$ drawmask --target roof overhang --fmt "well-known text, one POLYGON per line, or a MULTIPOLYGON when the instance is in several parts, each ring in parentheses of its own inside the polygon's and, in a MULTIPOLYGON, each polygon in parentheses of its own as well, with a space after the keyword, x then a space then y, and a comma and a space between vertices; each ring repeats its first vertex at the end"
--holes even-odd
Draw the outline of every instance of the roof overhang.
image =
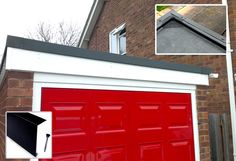
POLYGON ((57 74, 76 75, 94 77, 110 78, 119 79, 135 80, 150 81, 181 84, 204 85, 208 85, 208 76, 211 72, 210 68, 205 68, 189 65, 165 62, 163 61, 155 61, 142 58, 97 52, 93 52, 88 50, 43 42, 15 37, 8 36, 6 50, 1 69, 1 74, 6 70, 24 71, 57 74))
POLYGON ((81 34, 78 44, 78 47, 83 48, 87 48, 89 40, 94 28, 101 11, 103 6, 103 3, 107 0, 94 0, 93 4, 90 11, 84 27, 81 34))

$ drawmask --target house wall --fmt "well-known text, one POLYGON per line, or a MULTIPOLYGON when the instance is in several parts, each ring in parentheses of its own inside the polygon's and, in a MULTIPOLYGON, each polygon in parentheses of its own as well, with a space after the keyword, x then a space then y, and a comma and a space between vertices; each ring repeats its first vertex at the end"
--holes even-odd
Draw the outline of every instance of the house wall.
MULTIPOLYGON (((5 159, 5 112, 8 111, 31 111, 32 107, 32 99, 33 79, 33 73, 20 72, 12 71, 7 71, 0 87, 0 146, 0 160, 3 161, 8 159, 5 159)), ((23 161, 22 159, 18 159, 14 161, 23 161)))
MULTIPOLYGON (((210 3, 221 4, 221 0, 177 0, 179 1, 173 0, 146 1, 140 0, 123 0, 117 1, 113 0, 109 0, 104 3, 103 9, 93 31, 89 44, 89 49, 108 52, 109 50, 109 32, 122 23, 126 23, 127 47, 127 55, 132 55, 157 60, 163 60, 180 63, 198 65, 198 66, 209 67, 215 72, 219 73, 219 79, 210 79, 210 86, 206 87, 202 86, 198 86, 197 93, 197 103, 199 123, 200 149, 201 161, 210 161, 209 131, 208 118, 209 113, 229 113, 229 102, 227 78, 227 74, 225 56, 157 56, 154 49, 155 45, 154 17, 154 5, 158 3, 164 3, 168 4, 179 3, 210 3)), ((234 49, 236 46, 236 0, 228 0, 229 4, 230 30, 232 45, 234 49)), ((233 56, 234 70, 236 67, 236 56, 233 56)), ((232 144, 231 147, 231 158, 232 156, 232 144)))

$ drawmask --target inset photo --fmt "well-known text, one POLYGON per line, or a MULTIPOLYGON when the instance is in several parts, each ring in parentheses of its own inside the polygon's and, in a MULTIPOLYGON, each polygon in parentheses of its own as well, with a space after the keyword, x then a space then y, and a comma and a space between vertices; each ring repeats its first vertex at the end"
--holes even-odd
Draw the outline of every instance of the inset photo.
POLYGON ((172 5, 156 4, 155 7, 155 53, 158 55, 216 55, 222 55, 226 54, 226 6, 222 5, 172 5))
POLYGON ((32 112, 12 111, 10 112, 6 112, 6 159, 21 159, 42 158, 52 158, 52 112, 32 112))

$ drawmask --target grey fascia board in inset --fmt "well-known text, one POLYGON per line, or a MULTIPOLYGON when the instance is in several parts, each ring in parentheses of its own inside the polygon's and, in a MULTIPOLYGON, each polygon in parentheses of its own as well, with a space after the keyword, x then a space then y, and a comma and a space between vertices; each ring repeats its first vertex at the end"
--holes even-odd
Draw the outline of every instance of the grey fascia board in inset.
POLYGON ((15 48, 27 50, 48 53, 60 55, 76 57, 95 60, 105 61, 117 63, 125 64, 155 68, 170 70, 186 72, 202 74, 209 74, 213 71, 212 70, 208 68, 200 67, 192 65, 181 64, 169 62, 159 61, 150 60, 150 59, 131 56, 113 54, 109 53, 92 51, 85 49, 75 47, 71 47, 62 45, 49 43, 40 41, 27 39, 18 37, 10 36, 8 36, 7 41, 6 47, 10 47, 15 48))
POLYGON ((219 34, 201 25, 190 19, 185 17, 173 10, 171 10, 171 11, 164 15, 160 17, 157 21, 156 28, 157 26, 157 31, 163 26, 167 23, 172 19, 174 19, 183 24, 189 28, 195 31, 196 32, 201 34, 213 41, 219 44, 225 48, 226 48, 226 38, 219 34))

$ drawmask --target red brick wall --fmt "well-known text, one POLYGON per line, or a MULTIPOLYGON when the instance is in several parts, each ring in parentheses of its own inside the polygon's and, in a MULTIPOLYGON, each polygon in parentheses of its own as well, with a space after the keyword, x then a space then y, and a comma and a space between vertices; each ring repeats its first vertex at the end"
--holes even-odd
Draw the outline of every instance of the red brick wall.
MULTIPOLYGON (((89 49, 108 52, 109 50, 109 39, 108 34, 116 27, 125 22, 126 24, 127 46, 127 55, 133 55, 158 60, 163 60, 180 63, 191 64, 200 66, 209 67, 215 72, 219 73, 219 79, 210 79, 210 86, 207 87, 203 86, 199 86, 197 90, 197 106, 199 123, 200 145, 201 161, 210 161, 210 154, 208 124, 208 113, 223 113, 225 112, 229 114, 229 101, 227 79, 227 74, 225 56, 156 56, 154 52, 155 43, 154 28, 154 5, 158 3, 164 3, 168 4, 179 3, 215 3, 221 4, 221 0, 146 0, 122 0, 118 1, 114 0, 109 0, 105 2, 104 6, 91 37, 89 44, 89 49)), ((236 0, 228 0, 229 4, 230 30, 232 45, 236 52, 236 0)), ((236 68, 236 56, 233 57, 234 68, 236 68)), ((231 156, 232 158, 232 151, 231 156)))
MULTIPOLYGON (((5 112, 8 111, 31 111, 32 107, 32 99, 33 79, 33 74, 31 73, 9 71, 8 71, 7 71, 5 75, 4 79, 0 87, 0 146, 0 161, 2 161, 6 160, 5 157, 5 112)), ((22 160, 14 160, 17 161, 24 161, 22 160)))

